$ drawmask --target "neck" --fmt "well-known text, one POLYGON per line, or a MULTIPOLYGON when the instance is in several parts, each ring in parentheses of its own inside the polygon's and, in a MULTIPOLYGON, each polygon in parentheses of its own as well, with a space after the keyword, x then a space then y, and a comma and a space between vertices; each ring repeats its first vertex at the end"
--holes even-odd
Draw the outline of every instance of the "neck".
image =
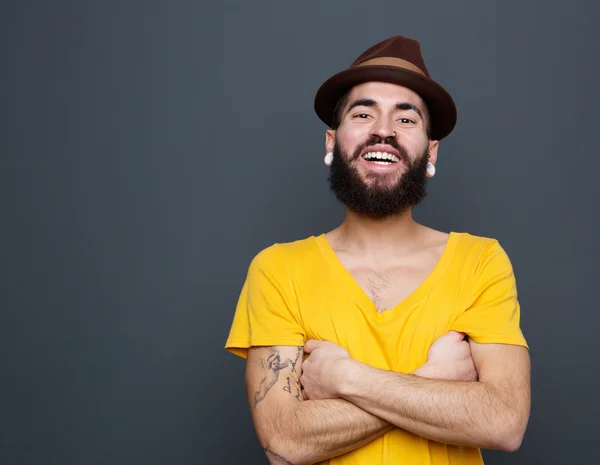
POLYGON ((409 209, 403 214, 382 219, 374 219, 347 210, 345 221, 335 230, 335 235, 338 242, 345 249, 352 249, 356 251, 371 252, 387 252, 405 249, 413 244, 423 226, 415 222, 412 217, 412 211, 409 209))

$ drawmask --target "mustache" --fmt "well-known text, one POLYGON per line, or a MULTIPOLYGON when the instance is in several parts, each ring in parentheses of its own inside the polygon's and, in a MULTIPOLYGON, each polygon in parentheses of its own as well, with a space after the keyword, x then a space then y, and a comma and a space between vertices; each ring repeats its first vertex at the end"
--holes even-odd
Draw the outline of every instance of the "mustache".
POLYGON ((352 157, 351 161, 355 161, 360 155, 363 150, 367 147, 372 146, 378 144, 385 144, 390 146, 397 150, 399 153, 402 161, 406 163, 410 162, 407 150, 399 144, 394 136, 390 136, 383 138, 373 133, 366 142, 357 147, 352 157))

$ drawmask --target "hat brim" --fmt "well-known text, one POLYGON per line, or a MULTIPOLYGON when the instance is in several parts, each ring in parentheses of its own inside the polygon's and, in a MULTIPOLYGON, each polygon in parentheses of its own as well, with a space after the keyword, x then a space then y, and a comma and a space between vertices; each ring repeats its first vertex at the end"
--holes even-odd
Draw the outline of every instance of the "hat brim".
POLYGON ((362 83, 373 81, 392 83, 406 87, 412 90, 422 98, 427 106, 431 121, 431 140, 440 140, 447 136, 455 127, 457 118, 456 106, 450 94, 440 85, 428 77, 415 72, 394 66, 375 65, 377 66, 364 66, 347 69, 334 75, 322 84, 315 97, 314 108, 319 118, 328 126, 332 126, 335 108, 339 100, 353 87, 362 83))

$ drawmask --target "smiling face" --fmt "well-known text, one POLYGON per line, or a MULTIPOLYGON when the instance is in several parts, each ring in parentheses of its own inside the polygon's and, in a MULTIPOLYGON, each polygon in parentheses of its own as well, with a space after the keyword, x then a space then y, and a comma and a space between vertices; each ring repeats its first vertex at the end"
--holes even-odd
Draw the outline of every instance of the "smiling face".
POLYGON ((438 141, 429 141, 428 132, 429 118, 425 104, 419 96, 411 90, 394 84, 375 82, 369 82, 354 87, 344 100, 339 115, 339 125, 336 130, 327 131, 327 150, 334 152, 334 160, 331 168, 330 185, 339 200, 352 210, 373 217, 383 217, 401 213, 422 200, 425 196, 426 172, 427 161, 436 162, 438 141))

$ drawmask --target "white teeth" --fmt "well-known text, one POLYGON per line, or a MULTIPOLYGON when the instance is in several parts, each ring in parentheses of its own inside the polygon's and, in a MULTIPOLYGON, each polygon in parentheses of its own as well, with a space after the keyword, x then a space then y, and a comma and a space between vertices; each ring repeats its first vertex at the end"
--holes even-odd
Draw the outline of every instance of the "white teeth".
MULTIPOLYGON (((385 152, 369 152, 365 154, 364 153, 363 158, 383 160, 389 160, 393 162, 398 162, 400 161, 398 157, 392 154, 385 152)), ((384 164, 388 164, 386 163, 376 162, 374 161, 373 163, 384 164)))

